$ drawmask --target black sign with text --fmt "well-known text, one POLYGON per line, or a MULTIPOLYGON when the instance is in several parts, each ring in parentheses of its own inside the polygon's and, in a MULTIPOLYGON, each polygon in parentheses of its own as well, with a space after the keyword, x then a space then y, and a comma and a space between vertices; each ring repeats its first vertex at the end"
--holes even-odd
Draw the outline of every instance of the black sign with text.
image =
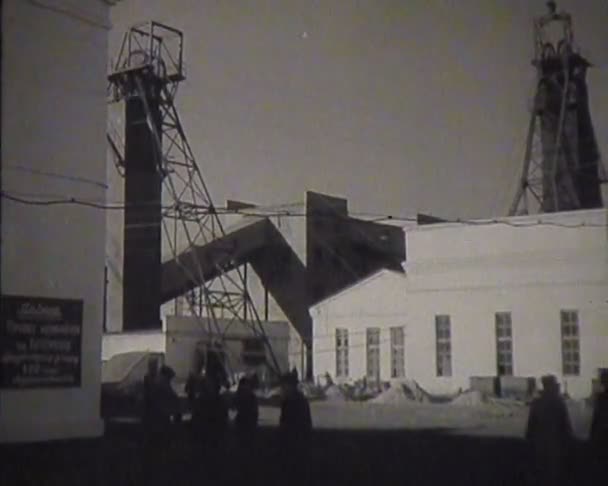
POLYGON ((1 296, 0 348, 0 388, 80 387, 81 382, 81 344, 83 305, 82 300, 69 300, 15 296, 1 296))

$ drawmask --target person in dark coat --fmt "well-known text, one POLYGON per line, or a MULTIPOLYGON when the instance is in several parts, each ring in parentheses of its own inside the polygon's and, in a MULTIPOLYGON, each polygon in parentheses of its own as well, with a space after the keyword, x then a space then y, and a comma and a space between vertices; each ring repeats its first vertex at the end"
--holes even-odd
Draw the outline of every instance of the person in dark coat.
POLYGON ((143 425, 145 433, 145 439, 150 445, 155 447, 155 444, 165 444, 168 438, 171 423, 181 421, 181 412, 179 399, 171 383, 175 375, 175 373, 172 368, 163 365, 158 372, 158 363, 152 358, 149 363, 148 373, 144 376, 144 396, 143 425))
POLYGON ((223 466, 226 459, 224 447, 226 431, 228 423, 228 407, 220 392, 220 386, 213 376, 205 376, 201 381, 200 391, 195 400, 191 424, 194 440, 200 445, 200 461, 203 466, 207 480, 212 484, 216 484, 223 474, 223 466))
POLYGON ((201 389, 196 399, 193 414, 192 423, 197 437, 205 451, 215 450, 221 446, 226 430, 228 423, 228 408, 223 398, 220 393, 220 387, 214 376, 205 376, 202 381, 201 389))
POLYGON ((608 483, 607 475, 608 467, 608 370, 603 370, 600 376, 600 382, 602 389, 595 398, 590 433, 590 438, 595 464, 595 473, 596 479, 603 477, 605 482, 608 483))
POLYGON ((143 404, 142 419, 144 426, 154 420, 158 414, 157 393, 159 375, 158 377, 158 360, 155 358, 149 358, 147 365, 147 371, 143 380, 143 404))
POLYGON ((553 375, 548 375, 541 378, 543 389, 540 396, 531 403, 526 431, 526 439, 531 447, 536 472, 540 484, 548 486, 555 486, 563 483, 565 479, 572 449, 573 433, 569 415, 565 402, 559 392, 559 384, 553 375))
POLYGON ((157 476, 162 468, 163 457, 162 450, 164 446, 168 430, 168 424, 165 420, 162 404, 162 392, 161 377, 159 373, 159 363, 156 358, 152 357, 148 360, 148 368, 143 380, 142 440, 142 452, 143 466, 145 481, 148 482, 157 476))
POLYGON ((181 422, 181 410, 179 398, 172 385, 172 382, 175 376, 175 372, 171 367, 163 365, 160 370, 158 384, 159 405, 163 423, 167 424, 171 422, 181 422))
POLYGON ((312 427, 312 422, 309 402, 299 389, 297 375, 292 372, 282 377, 282 398, 279 429, 279 443, 283 472, 294 479, 298 479, 305 483, 309 468, 312 427))
POLYGON ((235 398, 235 406, 236 410, 235 425, 237 437, 240 446, 248 447, 251 446, 254 440, 258 422, 259 412, 258 401, 253 389, 251 378, 244 377, 240 379, 235 398))
POLYGON ((198 396, 201 391, 203 378, 203 370, 205 366, 205 355, 204 350, 200 348, 198 344, 192 355, 192 360, 191 367, 188 374, 184 390, 187 396, 191 412, 194 408, 194 405, 198 396))

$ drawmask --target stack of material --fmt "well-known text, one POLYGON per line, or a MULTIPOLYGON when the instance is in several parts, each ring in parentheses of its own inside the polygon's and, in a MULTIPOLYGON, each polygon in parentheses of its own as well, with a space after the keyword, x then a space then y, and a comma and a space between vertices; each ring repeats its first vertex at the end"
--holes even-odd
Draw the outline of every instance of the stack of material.
POLYGON ((324 390, 325 398, 329 401, 333 401, 337 402, 346 401, 347 399, 345 392, 338 386, 332 384, 324 390))
POLYGON ((402 384, 397 383, 382 392, 374 398, 369 401, 370 403, 379 404, 404 404, 413 403, 416 401, 410 396, 406 393, 405 388, 402 384))
POLYGON ((392 382, 389 388, 383 391, 373 399, 372 398, 371 403, 390 403, 394 404, 401 403, 434 403, 436 400, 414 380, 410 379, 406 379, 392 382))
POLYGON ((523 403, 510 400, 505 400, 492 397, 488 397, 478 390, 467 390, 448 402, 452 405, 468 408, 475 411, 475 414, 482 417, 496 418, 513 417, 522 407, 523 403))
POLYGON ((410 379, 406 379, 400 383, 406 395, 414 401, 422 403, 428 403, 432 402, 430 394, 423 389, 415 380, 410 379))
POLYGON ((462 393, 453 399, 449 403, 453 405, 466 406, 479 406, 484 405, 487 401, 484 395, 480 391, 476 390, 471 390, 462 393))
POLYGON ((314 400, 319 399, 324 397, 323 387, 309 383, 303 382, 298 385, 300 390, 306 398, 310 400, 314 400))

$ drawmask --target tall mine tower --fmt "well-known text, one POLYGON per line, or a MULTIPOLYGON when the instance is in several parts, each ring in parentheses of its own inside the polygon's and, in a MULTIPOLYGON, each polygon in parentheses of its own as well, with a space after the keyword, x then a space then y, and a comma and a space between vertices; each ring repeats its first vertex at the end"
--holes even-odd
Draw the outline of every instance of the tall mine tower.
POLYGON ((527 140, 523 168, 517 191, 509 212, 510 215, 529 214, 540 212, 554 212, 603 207, 600 183, 606 182, 590 115, 586 74, 591 64, 575 49, 572 17, 566 12, 557 12, 556 3, 551 1, 547 3, 548 13, 534 20, 535 57, 532 63, 537 68, 537 82, 527 140))
POLYGON ((148 22, 131 27, 125 35, 110 76, 110 102, 124 104, 122 134, 108 133, 108 140, 124 179, 125 195, 124 220, 123 299, 123 330, 162 329, 160 306, 185 295, 191 312, 214 340, 209 346, 221 352, 223 335, 219 325, 219 313, 232 322, 246 324, 252 335, 261 339, 266 346, 271 364, 277 372, 279 368, 248 291, 242 254, 252 246, 244 236, 227 235, 186 136, 175 103, 178 86, 185 78, 183 59, 183 35, 181 31, 157 22, 148 22))

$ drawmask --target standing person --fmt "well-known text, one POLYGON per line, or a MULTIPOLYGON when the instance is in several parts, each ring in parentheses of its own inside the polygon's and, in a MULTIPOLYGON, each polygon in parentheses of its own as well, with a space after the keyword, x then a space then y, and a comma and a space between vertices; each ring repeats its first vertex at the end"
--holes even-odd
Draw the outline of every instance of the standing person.
POLYGON ((251 378, 244 377, 240 379, 235 398, 235 406, 236 410, 235 425, 237 437, 239 445, 245 448, 249 448, 253 443, 258 422, 259 412, 258 401, 253 389, 251 378))
POLYGON ((225 458, 223 449, 226 430, 228 423, 228 408, 220 392, 220 386, 214 376, 206 376, 202 379, 200 392, 196 398, 193 412, 192 425, 195 437, 201 446, 202 460, 210 480, 217 481, 222 470, 222 462, 225 458))
POLYGON ((234 398, 233 405, 236 410, 236 416, 234 421, 238 461, 240 466, 237 472, 239 482, 250 484, 255 483, 254 476, 256 469, 255 467, 257 454, 255 447, 255 443, 259 412, 258 401, 257 397, 254 392, 254 387, 252 378, 246 377, 242 377, 239 381, 238 387, 234 398))
POLYGON ((213 451, 219 448, 222 444, 228 422, 228 410, 225 402, 220 393, 220 387, 216 380, 211 376, 206 376, 202 381, 201 390, 197 397, 193 414, 193 425, 195 432, 205 451, 213 451))
POLYGON ((306 485, 309 466, 312 429, 312 422, 309 402, 299 389, 297 375, 292 372, 282 377, 282 398, 279 429, 279 444, 282 461, 283 473, 301 481, 306 485))
POLYGON ((159 379, 159 389, 160 411, 162 415, 162 420, 164 424, 168 424, 172 422, 176 423, 181 422, 181 410, 179 398, 172 385, 172 382, 175 376, 175 372, 171 367, 163 365, 160 370, 159 379))
POLYGON ((143 399, 142 422, 143 468, 145 481, 148 482, 159 475, 162 468, 162 454, 164 425, 160 395, 161 397, 160 388, 159 363, 156 357, 149 357, 147 365, 147 371, 143 380, 143 399))
POLYGON ((600 377, 600 382, 602 386, 602 390, 597 395, 595 399, 590 432, 590 439, 595 462, 595 477, 598 478, 598 484, 600 484, 599 478, 604 477, 603 481, 608 482, 607 468, 608 462, 608 370, 602 370, 600 377))
POLYGON ((147 364, 147 371, 143 380, 143 418, 144 425, 152 420, 155 414, 157 406, 156 401, 156 393, 158 381, 158 361, 155 357, 150 357, 147 364))
POLYGON ((204 365, 204 355, 195 349, 192 366, 188 374, 184 390, 187 396, 188 400, 189 409, 192 414, 194 414, 195 405, 197 401, 198 397, 202 390, 203 384, 203 379, 202 372, 204 365))
POLYGON ((573 435, 571 423, 565 402, 560 395, 559 384, 554 375, 546 375, 541 378, 543 389, 540 396, 531 403, 526 432, 526 439, 531 446, 536 471, 540 485, 547 486, 556 486, 562 484, 567 470, 565 466, 568 464, 573 440, 573 435))

